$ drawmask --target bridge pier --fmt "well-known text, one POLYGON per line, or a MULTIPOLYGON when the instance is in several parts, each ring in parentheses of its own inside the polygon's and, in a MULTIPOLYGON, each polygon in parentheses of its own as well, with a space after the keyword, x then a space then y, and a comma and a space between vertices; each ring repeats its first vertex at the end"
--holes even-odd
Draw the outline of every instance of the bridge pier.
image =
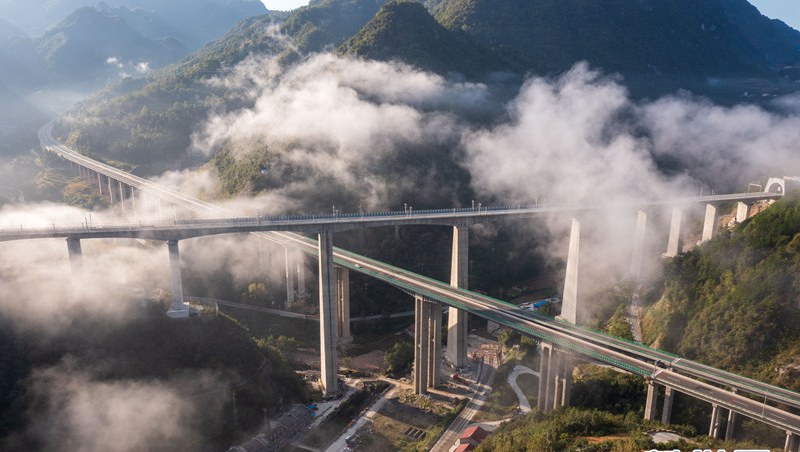
POLYGON ((539 346, 540 354, 540 361, 538 393, 537 398, 537 410, 544 412, 549 412, 569 405, 571 386, 572 363, 570 357, 563 352, 555 349, 553 345, 542 342, 539 346))
POLYGON ((135 220, 137 216, 136 207, 136 201, 134 187, 130 187, 130 193, 131 207, 134 220, 135 220))
POLYGON ((124 193, 123 184, 120 180, 118 183, 119 187, 120 203, 122 213, 124 216, 126 212, 125 205, 125 198, 124 193))
POLYGON ((675 257, 680 254, 682 246, 681 239, 682 217, 683 210, 679 207, 673 207, 667 249, 666 253, 664 253, 664 257, 675 257))
MULTIPOLYGON (((468 319, 467 312, 450 306, 448 318, 448 328, 447 353, 448 357, 456 367, 464 367, 468 365, 467 354, 468 319)), ((450 285, 453 287, 466 289, 468 285, 468 254, 469 230, 467 225, 458 225, 453 227, 453 236, 451 262, 451 276, 450 285)))
POLYGON ((539 381, 537 399, 537 410, 544 412, 548 411, 547 398, 549 382, 550 359, 553 349, 551 345, 541 342, 539 346, 540 356, 539 381))
POLYGON ((97 177, 99 193, 102 197, 103 193, 103 186, 100 172, 96 173, 97 177))
POLYGON ((800 452, 800 436, 797 435, 787 430, 786 435, 786 439, 784 449, 787 452, 800 452))
POLYGON ((738 423, 738 414, 732 410, 728 410, 728 416, 726 428, 725 433, 725 440, 730 441, 735 439, 737 425, 738 423))
POLYGON ((294 278, 294 264, 293 262, 294 252, 287 247, 284 247, 285 263, 286 287, 286 308, 288 309, 293 307, 295 303, 294 278))
POLYGON ((665 387, 665 392, 664 399, 661 422, 666 425, 670 424, 675 392, 671 387, 665 387))
POLYGON ((336 284, 334 280, 333 249, 333 232, 325 231, 318 234, 319 244, 319 289, 320 341, 321 356, 320 365, 320 381, 323 393, 327 395, 335 395, 338 391, 337 380, 338 360, 336 347, 337 343, 337 310, 333 303, 336 298, 336 284))
POLYGON ((644 420, 651 421, 655 419, 657 406, 658 394, 658 388, 656 384, 651 381, 647 381, 647 395, 645 408, 644 413, 644 420))
POLYGON ((643 255, 646 229, 647 217, 646 213, 640 209, 637 214, 637 219, 633 245, 633 251, 630 269, 630 273, 631 277, 638 281, 641 276, 643 255))
POLYGON ((112 180, 110 177, 106 176, 108 188, 109 196, 109 208, 113 207, 114 199, 112 184, 112 180))
POLYGON ((308 298, 308 293, 306 289, 305 272, 305 254, 298 250, 295 253, 295 258, 297 273, 297 291, 298 297, 304 300, 308 298))
POLYGON ((337 291, 337 330, 339 342, 352 342, 352 338, 350 328, 350 288, 349 269, 338 267, 334 267, 337 291))
POLYGON ((562 309, 559 318, 573 324, 577 324, 578 316, 578 288, 579 266, 580 244, 580 223, 577 219, 573 218, 571 224, 571 228, 564 287, 562 303, 562 309))
POLYGON ((715 438, 720 438, 721 428, 720 430, 721 424, 720 420, 721 418, 721 407, 713 403, 712 408, 712 412, 711 416, 708 436, 715 438))
POLYGON ((717 215, 717 206, 710 203, 706 205, 706 210, 701 240, 701 243, 712 239, 716 231, 717 215))
POLYGON ((79 278, 82 274, 82 253, 80 239, 69 237, 67 240, 68 253, 71 270, 73 278, 79 278))
POLYGON ((415 394, 427 394, 428 387, 429 363, 429 330, 430 322, 427 304, 421 296, 415 296, 415 323, 414 338, 415 342, 414 347, 414 390, 415 394))
POLYGON ((737 202, 736 222, 741 223, 745 221, 749 218, 750 214, 751 204, 744 202, 737 202))
POLYGON ((426 300, 422 297, 417 295, 415 299, 414 374, 414 390, 416 394, 426 394, 429 388, 435 388, 440 382, 441 348, 442 306, 438 303, 426 300))
POLYGON ((180 263, 179 246, 177 240, 169 240, 167 243, 168 247, 171 275, 172 299, 172 303, 170 308, 167 312, 167 316, 171 318, 187 318, 189 314, 188 306, 184 304, 184 300, 182 284, 182 279, 180 263))

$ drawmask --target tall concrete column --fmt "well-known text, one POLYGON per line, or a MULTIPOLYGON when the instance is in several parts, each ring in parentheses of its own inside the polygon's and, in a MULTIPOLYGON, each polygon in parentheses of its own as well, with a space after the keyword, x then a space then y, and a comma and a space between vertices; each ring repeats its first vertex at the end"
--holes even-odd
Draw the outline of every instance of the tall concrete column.
POLYGON ((577 219, 573 218, 571 224, 569 251, 567 259, 564 288, 561 313, 558 317, 573 324, 577 324, 578 306, 578 288, 579 266, 580 242, 580 223, 577 219))
MULTIPOLYGON (((448 329, 447 352, 448 357, 456 367, 463 367, 468 365, 467 354, 467 312, 451 307, 450 306, 448 318, 448 329)), ((453 236, 451 262, 451 275, 450 286, 458 288, 468 289, 468 252, 469 232, 468 225, 453 226, 453 236)))
POLYGON ((658 389, 655 383, 651 381, 647 381, 647 395, 644 416, 644 420, 654 420, 656 415, 656 411, 658 394, 658 389))
POLYGON ((548 411, 548 406, 547 401, 550 383, 548 376, 550 371, 552 350, 553 352, 552 346, 541 342, 539 347, 540 355, 539 382, 538 388, 537 403, 537 410, 544 412, 548 411))
POLYGON ((728 416, 725 434, 725 440, 734 440, 736 433, 736 429, 738 421, 738 414, 732 410, 728 410, 728 416))
POLYGON ((429 358, 429 327, 430 321, 429 316, 430 312, 424 299, 419 296, 415 296, 415 333, 414 356, 414 386, 416 394, 427 394, 429 369, 428 370, 429 358))
POLYGON ((557 350, 553 349, 551 356, 550 368, 548 374, 551 380, 549 394, 547 398, 547 403, 551 409, 556 410, 560 408, 562 399, 563 383, 562 377, 564 361, 563 362, 564 355, 557 350))
POLYGON ((293 307, 295 302, 294 280, 294 271, 292 259, 294 254, 289 248, 285 247, 284 246, 286 281, 286 307, 289 308, 293 307))
POLYGON ((664 256, 669 257, 675 257, 680 254, 682 246, 681 240, 682 218, 682 209, 678 207, 673 207, 672 213, 669 237, 668 241, 667 250, 664 256))
POLYGON ((337 329, 336 325, 337 311, 335 304, 336 296, 336 284, 334 280, 333 251, 333 232, 326 231, 319 234, 319 309, 320 321, 321 377, 320 377, 323 393, 328 394, 334 394, 338 392, 337 379, 338 360, 336 347, 337 343, 337 329))
POLYGON ((68 253, 71 270, 73 278, 80 277, 82 274, 82 253, 80 239, 69 237, 67 239, 68 253))
POLYGON ((431 388, 435 388, 440 384, 441 378, 441 349, 442 343, 441 339, 442 323, 442 316, 443 312, 441 304, 434 302, 427 302, 429 311, 428 318, 429 318, 428 335, 429 340, 428 377, 427 385, 431 388))
POLYGON ((337 327, 338 337, 340 342, 348 342, 352 341, 350 329, 350 289, 349 270, 345 268, 335 267, 335 271, 337 292, 337 327))
POLYGON ((130 187, 130 196, 132 212, 134 219, 135 219, 137 215, 136 210, 136 204, 134 187, 130 187))
POLYGON ((172 318, 185 318, 189 316, 189 311, 188 306, 184 304, 184 300, 182 284, 182 279, 180 263, 179 246, 177 240, 170 240, 167 242, 168 248, 171 274, 172 284, 172 304, 166 315, 172 318))
POLYGON ((638 281, 640 279, 642 268, 642 263, 644 247, 647 218, 646 212, 640 210, 637 214, 637 219, 633 245, 633 250, 630 271, 631 277, 638 281))
POLYGON ((706 210, 703 227, 701 242, 704 242, 712 239, 716 231, 717 213, 717 206, 710 203, 706 205, 706 210))
POLYGON ((738 202, 737 205, 736 222, 741 223, 745 221, 749 218, 750 214, 751 205, 747 203, 743 202, 738 202))
POLYGON ((662 413, 662 420, 661 418, 663 424, 670 424, 671 420, 672 406, 673 406, 675 391, 669 387, 665 387, 665 391, 663 408, 662 413))
POLYGON ((720 431, 720 427, 721 409, 718 405, 714 404, 712 406, 712 412, 711 416, 708 436, 715 438, 719 438, 720 431))
POLYGON ((101 177, 100 173, 96 173, 97 177, 99 193, 102 197, 103 191, 103 186, 101 177))
POLYGON ((120 205, 122 210, 122 214, 125 215, 125 199, 123 185, 121 181, 119 183, 118 181, 119 189, 120 201, 120 205))
POLYGON ((110 177, 107 177, 107 181, 109 196, 109 207, 113 207, 114 199, 112 184, 112 181, 110 177))
POLYGON ((306 298, 307 294, 305 276, 305 258, 304 253, 298 250, 296 253, 295 258, 297 273, 297 292, 300 297, 304 299, 306 298))
POLYGON ((800 452, 800 436, 797 435, 787 430, 786 435, 787 433, 784 449, 787 452, 800 452))

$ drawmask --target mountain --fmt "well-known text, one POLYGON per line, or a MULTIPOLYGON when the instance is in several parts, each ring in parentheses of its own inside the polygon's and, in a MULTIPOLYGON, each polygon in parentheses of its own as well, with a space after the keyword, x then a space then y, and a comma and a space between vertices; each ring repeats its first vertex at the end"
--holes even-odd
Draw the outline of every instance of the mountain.
POLYGON ((733 230, 722 233, 707 243, 675 258, 667 264, 663 284, 663 295, 647 310, 643 320, 643 335, 646 343, 707 364, 796 390, 800 389, 800 314, 797 298, 800 270, 800 197, 792 193, 733 230))
POLYGON ((150 39, 142 35, 109 9, 100 6, 80 8, 36 40, 37 51, 45 61, 52 79, 67 82, 77 82, 95 78, 112 76, 121 70, 129 70, 141 64, 156 67, 160 67, 177 60, 188 53, 186 47, 174 38, 150 39))
POLYGON ((294 42, 301 53, 305 53, 321 51, 327 47, 336 47, 356 33, 369 21, 374 17, 381 7, 388 0, 319 0, 310 2, 307 7, 299 9, 284 22, 281 27, 282 32, 292 37, 294 42))
POLYGON ((23 32, 5 20, 0 19, 0 84, 11 89, 28 89, 38 87, 46 81, 44 60, 36 52, 34 41, 23 32))
POLYGON ((763 15, 752 5, 746 0, 720 0, 724 11, 729 20, 738 27, 752 45, 770 66, 777 68, 787 66, 800 65, 800 31, 794 29, 777 19, 771 19, 763 15))
POLYGON ((478 45, 472 45, 460 36, 446 29, 433 18, 421 3, 407 1, 389 2, 382 7, 375 17, 354 36, 340 46, 339 53, 377 60, 399 60, 426 70, 439 73, 457 72, 473 77, 480 77, 488 72, 507 69, 512 66, 505 62, 488 50, 478 45))
MULTIPOLYGON (((175 36, 185 43, 190 49, 195 49, 221 36, 239 21, 245 18, 266 13, 266 9, 259 0, 105 0, 105 4, 115 7, 124 7, 138 14, 140 12, 158 17, 158 21, 177 32, 175 36)), ((32 36, 39 36, 80 7, 96 6, 98 0, 26 0, 22 2, 18 0, 0 0, 0 16, 13 23, 32 36)), ((132 27, 137 28, 131 21, 132 27)))
POLYGON ((578 61, 585 60, 603 70, 656 77, 671 75, 723 76, 761 73, 759 55, 737 27, 729 21, 724 11, 716 1, 672 0, 607 0, 599 3, 582 0, 511 0, 500 2, 488 0, 447 0, 439 4, 437 18, 448 29, 461 32, 476 42, 483 43, 508 59, 522 62, 536 72, 553 74, 565 71, 578 61))
POLYGON ((294 11, 280 24, 272 13, 245 19, 232 28, 224 37, 206 46, 184 60, 151 78, 143 80, 127 80, 110 87, 77 106, 74 111, 81 112, 72 117, 65 117, 57 126, 65 136, 71 135, 71 144, 80 147, 102 148, 111 156, 119 160, 153 164, 158 172, 165 162, 172 164, 182 161, 189 143, 192 130, 206 115, 210 108, 225 101, 225 93, 213 90, 203 80, 222 74, 251 55, 279 55, 286 64, 311 52, 334 48, 359 31, 378 11, 385 0, 321 0, 294 11), (289 40, 277 38, 274 29, 276 23, 289 40), (97 122, 81 120, 91 118, 103 119, 97 122))

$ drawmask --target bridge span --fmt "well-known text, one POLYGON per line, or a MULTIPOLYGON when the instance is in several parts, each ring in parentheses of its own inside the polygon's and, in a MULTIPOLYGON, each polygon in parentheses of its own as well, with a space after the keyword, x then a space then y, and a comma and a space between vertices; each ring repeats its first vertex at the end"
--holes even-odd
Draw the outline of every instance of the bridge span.
MULTIPOLYGON (((472 222, 494 220, 501 217, 542 215, 545 209, 576 209, 563 206, 527 206, 525 213, 520 206, 501 211, 473 210, 466 212, 440 211, 427 218, 423 212, 358 217, 269 219, 205 219, 192 224, 185 223, 157 226, 123 226, 125 233, 142 233, 149 228, 150 239, 168 241, 173 272, 173 315, 180 316, 188 312, 183 302, 177 240, 205 235, 240 232, 252 232, 271 241, 316 257, 319 263, 321 353, 321 384, 326 392, 335 392, 337 361, 335 344, 342 333, 343 316, 349 317, 349 310, 341 307, 348 302, 347 272, 356 271, 386 282, 414 296, 417 325, 415 343, 415 389, 421 393, 438 384, 441 340, 434 325, 441 324, 442 305, 450 307, 448 326, 448 357, 458 365, 465 362, 466 312, 479 316, 542 340, 542 358, 539 409, 548 410, 568 404, 572 360, 577 356, 608 364, 644 377, 649 384, 645 417, 654 419, 659 386, 665 387, 663 419, 667 423, 675 390, 708 402, 714 407, 709 432, 713 436, 720 436, 722 409, 728 412, 726 436, 730 435, 737 415, 743 415, 787 431, 786 450, 798 450, 800 440, 800 417, 791 411, 800 407, 800 394, 696 363, 638 344, 628 342, 575 325, 577 319, 569 314, 561 320, 521 312, 515 306, 467 290, 466 272, 468 227, 472 222), (453 226, 454 235, 451 280, 449 285, 333 246, 333 234, 343 222, 347 228, 384 226, 393 221, 402 224, 445 224, 453 226), (317 240, 290 232, 298 231, 317 234, 317 240), (766 402, 782 404, 791 408, 776 407, 766 402)), ((200 201, 85 157, 53 140, 48 128, 39 131, 43 147, 95 173, 102 184, 101 175, 129 188, 145 191, 167 201, 205 215, 224 217, 228 213, 213 205, 200 201)), ((671 205, 673 213, 667 256, 680 253, 682 211, 684 204, 697 203, 706 205, 703 240, 713 236, 717 204, 725 202, 738 202, 737 220, 744 221, 749 215, 749 204, 757 200, 779 198, 774 192, 694 197, 681 200, 646 201, 638 207, 671 205)), ((95 230, 85 227, 70 230, 55 228, 51 231, 18 231, 43 235, 29 238, 67 237, 71 261, 80 265, 80 240, 123 231, 95 230)), ((577 239, 570 249, 567 287, 577 284, 577 239), (570 266, 575 267, 574 281, 569 280, 570 266)), ((640 209, 635 243, 644 230, 647 216, 640 209)), ((17 231, 1 231, 8 240, 18 240, 17 231)), ((580 225, 573 219, 573 237, 580 237, 580 225)), ((564 304, 578 303, 565 297, 564 304)), ((638 254, 634 243, 634 262, 638 254)))

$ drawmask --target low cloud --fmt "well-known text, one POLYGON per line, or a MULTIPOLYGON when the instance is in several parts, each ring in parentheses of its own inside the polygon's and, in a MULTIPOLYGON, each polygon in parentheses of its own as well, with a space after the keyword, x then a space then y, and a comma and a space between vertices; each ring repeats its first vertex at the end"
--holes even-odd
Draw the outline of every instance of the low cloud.
POLYGON ((200 443, 200 420, 221 416, 224 399, 229 393, 229 386, 217 376, 203 371, 195 373, 191 378, 181 377, 165 381, 141 381, 137 380, 101 381, 92 375, 66 362, 53 367, 35 371, 30 378, 29 397, 33 400, 29 433, 51 451, 103 452, 120 452, 172 450, 193 451, 209 450, 207 446, 200 443))

